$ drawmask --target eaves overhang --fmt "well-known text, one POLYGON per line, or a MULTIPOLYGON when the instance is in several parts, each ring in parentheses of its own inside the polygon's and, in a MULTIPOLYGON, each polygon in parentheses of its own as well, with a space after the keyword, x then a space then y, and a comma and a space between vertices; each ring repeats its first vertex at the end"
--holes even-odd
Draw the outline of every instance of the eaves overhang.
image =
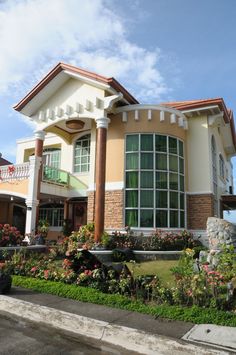
POLYGON ((28 94, 13 107, 17 111, 22 113, 28 115, 32 114, 32 109, 26 109, 27 105, 30 106, 30 103, 44 90, 49 93, 51 89, 55 90, 59 88, 69 77, 77 75, 79 78, 83 78, 93 82, 95 84, 103 86, 105 90, 113 89, 113 91, 120 92, 123 94, 124 104, 137 104, 138 102, 117 80, 112 77, 108 78, 86 70, 67 64, 63 63, 59 63, 28 93, 28 94))

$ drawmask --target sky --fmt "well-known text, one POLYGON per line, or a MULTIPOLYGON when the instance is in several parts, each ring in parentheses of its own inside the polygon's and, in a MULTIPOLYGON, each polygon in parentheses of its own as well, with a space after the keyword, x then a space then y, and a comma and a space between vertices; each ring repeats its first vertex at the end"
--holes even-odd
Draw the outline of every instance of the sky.
MULTIPOLYGON (((28 119, 13 110, 12 106, 25 96, 39 80, 59 62, 70 63, 106 76, 113 76, 122 84, 142 103, 156 104, 165 101, 223 97, 227 106, 234 110, 236 117, 236 82, 235 78, 236 68, 236 32, 235 28, 236 0, 30 0, 0 0, 0 118, 1 128, 0 151, 4 157, 14 163, 16 151, 16 140, 33 135, 34 127, 28 119)), ((236 172, 236 158, 232 159, 236 172)))

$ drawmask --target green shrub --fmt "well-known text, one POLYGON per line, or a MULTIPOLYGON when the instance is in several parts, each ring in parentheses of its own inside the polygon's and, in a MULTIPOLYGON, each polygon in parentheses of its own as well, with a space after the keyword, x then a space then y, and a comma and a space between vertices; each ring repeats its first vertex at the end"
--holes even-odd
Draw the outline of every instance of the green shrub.
POLYGON ((165 304, 156 306, 151 305, 147 305, 139 301, 134 301, 127 297, 115 294, 105 294, 94 289, 72 285, 68 285, 60 282, 41 280, 19 276, 13 276, 13 285, 31 289, 38 292, 51 294, 84 302, 88 302, 107 306, 152 315, 157 318, 161 317, 175 320, 179 320, 191 322, 198 324, 213 324, 236 327, 236 315, 230 312, 221 311, 214 309, 207 309, 196 306, 190 307, 170 306, 165 304))

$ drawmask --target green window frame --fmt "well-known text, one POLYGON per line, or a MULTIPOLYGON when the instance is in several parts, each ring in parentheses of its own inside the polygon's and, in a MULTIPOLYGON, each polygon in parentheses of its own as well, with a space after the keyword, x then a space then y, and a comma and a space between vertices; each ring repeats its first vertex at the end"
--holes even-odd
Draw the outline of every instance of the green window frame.
POLYGON ((125 148, 125 224, 131 227, 142 228, 185 228, 185 193, 184 188, 185 184, 184 167, 184 145, 182 141, 176 137, 160 134, 141 133, 139 134, 127 134, 125 148))

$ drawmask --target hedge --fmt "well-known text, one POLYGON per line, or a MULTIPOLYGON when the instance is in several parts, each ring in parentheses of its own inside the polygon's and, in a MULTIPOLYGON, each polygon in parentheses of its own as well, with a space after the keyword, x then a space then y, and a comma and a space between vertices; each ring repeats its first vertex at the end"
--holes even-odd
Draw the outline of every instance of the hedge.
POLYGON ((31 289, 32 290, 43 293, 51 294, 79 301, 92 303, 121 309, 131 311, 152 315, 157 318, 165 318, 175 320, 186 321, 198 324, 212 324, 236 327, 236 315, 235 313, 208 308, 202 308, 197 306, 187 307, 164 305, 149 305, 121 295, 113 294, 106 294, 92 288, 79 286, 71 284, 67 284, 60 282, 43 280, 21 276, 13 276, 13 285, 31 289))

